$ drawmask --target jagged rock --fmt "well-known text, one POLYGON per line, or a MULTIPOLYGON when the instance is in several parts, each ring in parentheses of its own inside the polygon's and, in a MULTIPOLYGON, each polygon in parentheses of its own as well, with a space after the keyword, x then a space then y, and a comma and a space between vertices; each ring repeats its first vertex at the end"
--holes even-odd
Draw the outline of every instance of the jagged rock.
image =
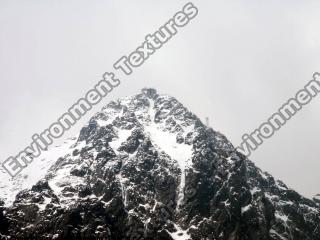
POLYGON ((319 206, 320 204, 320 194, 317 194, 313 199, 319 206))

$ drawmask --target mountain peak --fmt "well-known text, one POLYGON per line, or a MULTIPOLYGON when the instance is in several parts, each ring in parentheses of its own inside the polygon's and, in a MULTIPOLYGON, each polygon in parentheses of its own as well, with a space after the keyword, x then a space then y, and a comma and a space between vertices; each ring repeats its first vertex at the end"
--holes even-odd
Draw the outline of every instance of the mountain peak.
POLYGON ((157 95, 157 90, 153 88, 144 88, 140 91, 148 97, 153 99, 157 97, 158 93, 157 95))
MULTIPOLYGON (((316 239, 320 236, 319 219, 319 206, 314 201, 306 199, 267 173, 263 172, 236 150, 225 136, 205 126, 197 117, 174 98, 166 95, 159 95, 155 89, 146 88, 139 94, 113 101, 92 117, 89 122, 82 128, 76 141, 65 146, 59 155, 51 154, 56 157, 50 169, 38 183, 17 195, 13 205, 0 211, 0 224, 9 222, 5 230, 0 228, 0 240, 3 235, 18 238, 77 239, 95 238, 108 239, 157 239, 170 240, 183 239, 187 240, 214 239, 220 240, 233 239, 263 240, 298 239, 316 239)), ((43 159, 42 165, 48 160, 43 159)))

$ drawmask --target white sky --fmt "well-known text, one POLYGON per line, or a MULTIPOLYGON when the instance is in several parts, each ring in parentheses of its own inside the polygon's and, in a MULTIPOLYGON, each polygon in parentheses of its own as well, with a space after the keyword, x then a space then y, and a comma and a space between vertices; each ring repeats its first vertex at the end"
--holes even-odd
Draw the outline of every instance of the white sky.
MULTIPOLYGON (((87 119, 111 100, 122 96, 136 94, 142 87, 154 87, 161 93, 173 95, 201 118, 209 117, 213 128, 223 133, 237 146, 243 134, 254 130, 310 80, 314 71, 320 71, 320 1, 276 0, 267 1, 241 0, 228 1, 196 0, 192 2, 199 8, 199 15, 129 77, 122 76, 122 84, 70 132, 75 134, 87 119)), ((112 0, 63 1, 35 0, 0 0, 0 159, 5 160, 8 156, 16 154, 31 142, 31 136, 44 130, 100 80, 103 72, 112 70, 112 64, 122 56, 129 54, 143 42, 145 35, 152 33, 174 15, 188 1, 112 0)), ((320 178, 319 144, 320 96, 317 97, 284 127, 252 154, 251 159, 259 166, 309 198, 319 192, 320 178)))

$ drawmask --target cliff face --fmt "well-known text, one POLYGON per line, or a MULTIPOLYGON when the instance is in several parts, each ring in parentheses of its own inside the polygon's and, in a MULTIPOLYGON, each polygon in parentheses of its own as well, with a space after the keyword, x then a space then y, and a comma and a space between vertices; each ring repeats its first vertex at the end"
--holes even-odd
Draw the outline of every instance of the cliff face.
POLYGON ((235 150, 231 143, 221 134, 207 127, 193 114, 174 98, 164 95, 158 95, 154 89, 145 89, 139 94, 112 102, 93 117, 87 125, 83 127, 76 142, 62 154, 42 179, 30 189, 21 191, 11 207, 0 207, 0 238, 51 239, 177 239, 256 240, 320 240, 320 208, 316 202, 303 197, 258 168, 251 162, 235 150))

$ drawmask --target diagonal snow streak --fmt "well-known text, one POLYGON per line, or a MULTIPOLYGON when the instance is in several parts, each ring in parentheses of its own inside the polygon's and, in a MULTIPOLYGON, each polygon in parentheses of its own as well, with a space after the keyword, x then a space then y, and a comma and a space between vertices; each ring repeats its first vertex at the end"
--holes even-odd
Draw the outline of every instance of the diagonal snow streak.
POLYGON ((148 112, 151 121, 145 126, 145 130, 149 135, 154 145, 165 152, 167 154, 174 160, 176 160, 181 170, 181 176, 178 197, 178 202, 177 207, 179 207, 184 197, 185 179, 185 172, 186 168, 189 164, 187 163, 191 160, 192 154, 192 146, 182 143, 177 143, 176 136, 177 135, 167 132, 160 128, 160 124, 155 123, 154 118, 155 114, 154 105, 154 100, 150 100, 150 106, 148 112))

